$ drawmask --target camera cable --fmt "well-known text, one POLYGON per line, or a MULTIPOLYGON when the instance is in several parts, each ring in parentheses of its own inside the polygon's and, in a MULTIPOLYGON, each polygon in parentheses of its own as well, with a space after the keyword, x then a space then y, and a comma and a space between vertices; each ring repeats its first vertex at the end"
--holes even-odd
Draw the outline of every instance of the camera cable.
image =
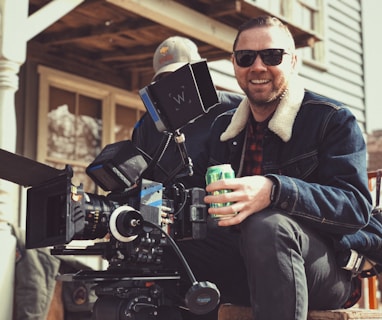
POLYGON ((197 314, 205 314, 215 309, 219 303, 220 299, 220 293, 216 285, 210 282, 206 281, 198 282, 189 265, 183 254, 174 240, 159 226, 148 221, 143 220, 143 225, 154 228, 160 231, 167 239, 174 250, 176 254, 179 258, 192 284, 191 288, 187 292, 185 298, 185 302, 186 306, 192 313, 197 314))

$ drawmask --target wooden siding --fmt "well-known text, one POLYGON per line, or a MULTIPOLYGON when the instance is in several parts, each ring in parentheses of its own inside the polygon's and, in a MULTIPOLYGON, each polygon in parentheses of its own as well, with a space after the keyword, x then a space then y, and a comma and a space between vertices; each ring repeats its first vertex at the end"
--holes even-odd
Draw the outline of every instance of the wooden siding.
POLYGON ((325 61, 322 70, 313 65, 303 62, 301 68, 301 75, 306 81, 306 87, 308 89, 338 100, 346 104, 352 111, 358 120, 362 130, 366 131, 364 83, 363 49, 362 36, 361 0, 352 0, 346 1, 333 0, 327 1, 326 12, 326 26, 324 42, 325 48, 325 61))

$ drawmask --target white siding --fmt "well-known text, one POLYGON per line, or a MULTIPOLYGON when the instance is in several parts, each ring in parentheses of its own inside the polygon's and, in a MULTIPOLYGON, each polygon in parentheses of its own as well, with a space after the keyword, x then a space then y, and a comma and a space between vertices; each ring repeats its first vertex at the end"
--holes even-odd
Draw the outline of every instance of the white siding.
POLYGON ((365 100, 363 50, 362 35, 361 5, 360 0, 348 0, 346 1, 336 0, 327 1, 326 14, 326 28, 324 41, 326 52, 325 62, 321 70, 313 65, 303 63, 301 67, 301 74, 306 81, 306 88, 313 91, 345 103, 352 111, 357 118, 363 131, 365 131, 365 100))

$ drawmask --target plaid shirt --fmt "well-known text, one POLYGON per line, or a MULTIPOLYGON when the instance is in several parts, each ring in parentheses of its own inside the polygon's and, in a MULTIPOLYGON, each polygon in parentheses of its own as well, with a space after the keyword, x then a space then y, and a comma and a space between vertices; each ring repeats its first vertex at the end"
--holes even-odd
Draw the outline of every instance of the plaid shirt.
POLYGON ((259 175, 263 173, 262 169, 263 153, 263 147, 264 137, 267 130, 268 124, 270 117, 266 120, 262 122, 258 122, 252 117, 250 117, 250 121, 248 121, 247 126, 247 137, 245 154, 243 175, 246 176, 255 175, 259 175))

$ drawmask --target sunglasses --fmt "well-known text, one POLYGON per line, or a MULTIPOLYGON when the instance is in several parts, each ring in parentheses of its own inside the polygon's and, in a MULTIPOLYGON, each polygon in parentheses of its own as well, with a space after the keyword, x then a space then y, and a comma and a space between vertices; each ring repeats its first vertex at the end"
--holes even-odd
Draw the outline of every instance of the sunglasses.
POLYGON ((238 66, 243 68, 251 66, 254 62, 257 56, 260 55, 262 61, 265 65, 270 66, 274 66, 279 65, 282 61, 283 55, 288 53, 283 49, 267 49, 258 51, 252 50, 237 50, 233 52, 236 62, 238 66))

